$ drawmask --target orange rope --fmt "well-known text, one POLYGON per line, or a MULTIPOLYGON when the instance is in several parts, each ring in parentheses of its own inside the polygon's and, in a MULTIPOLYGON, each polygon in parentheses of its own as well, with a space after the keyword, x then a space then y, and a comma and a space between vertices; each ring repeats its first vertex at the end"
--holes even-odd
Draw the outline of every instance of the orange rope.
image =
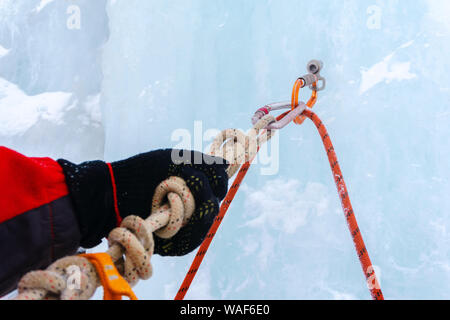
POLYGON ((307 117, 311 119, 318 129, 327 153, 330 164, 346 218, 349 229, 364 273, 373 299, 376 300, 384 300, 384 298, 367 250, 363 240, 361 232, 358 226, 357 222, 350 200, 349 196, 334 148, 328 133, 325 127, 319 117, 311 111, 305 110, 303 114, 307 117))
POLYGON ((204 241, 200 247, 189 270, 174 300, 183 300, 196 274, 211 243, 233 200, 252 162, 246 162, 242 167, 237 176, 226 197, 223 201, 218 215, 215 220, 211 228, 204 241))
MULTIPOLYGON (((349 196, 333 145, 326 129, 319 117, 310 110, 305 110, 301 116, 297 117, 294 121, 297 124, 302 124, 307 117, 311 119, 316 126, 321 136, 329 160, 348 225, 363 271, 366 277, 368 287, 374 300, 384 300, 382 292, 369 256, 367 249, 365 245, 350 201, 349 196)), ((219 213, 206 238, 202 244, 174 300, 183 300, 194 278, 213 239, 241 184, 251 165, 253 159, 243 165, 221 206, 219 213)), ((304 84, 303 80, 298 79, 295 83, 292 95, 292 109, 298 106, 299 91, 304 84)), ((312 108, 317 100, 317 91, 313 89, 313 93, 307 105, 312 108)), ((278 121, 285 117, 289 112, 288 111, 279 116, 276 121, 278 121)))

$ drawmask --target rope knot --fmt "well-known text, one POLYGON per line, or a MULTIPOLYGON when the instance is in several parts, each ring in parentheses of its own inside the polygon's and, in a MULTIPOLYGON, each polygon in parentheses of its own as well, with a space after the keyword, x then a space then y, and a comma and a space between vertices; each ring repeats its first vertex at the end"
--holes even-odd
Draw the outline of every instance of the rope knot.
POLYGON ((113 261, 119 261, 118 270, 123 269, 123 273, 124 277, 131 286, 135 286, 139 279, 146 280, 152 276, 153 270, 150 261, 154 251, 154 245, 153 232, 159 237, 165 239, 169 239, 176 235, 181 228, 188 222, 195 210, 195 202, 193 197, 182 178, 175 177, 171 177, 164 181, 156 188, 152 203, 152 212, 149 218, 145 220, 137 216, 128 216, 122 223, 121 227, 113 230, 110 234, 108 240, 113 261), (113 251, 112 248, 121 248, 120 252, 113 251), (125 253, 125 259, 119 258, 125 253), (165 203, 166 198, 169 203, 165 203), (121 246, 114 246, 117 244, 121 246))
POLYGON ((266 115, 258 121, 252 129, 246 134, 239 130, 235 129, 228 129, 223 131, 217 136, 212 145, 210 153, 212 156, 221 157, 228 161, 230 165, 227 171, 230 178, 235 175, 241 165, 253 159, 256 155, 260 146, 272 138, 274 132, 267 130, 262 133, 260 132, 270 124, 277 120, 271 115, 266 115))

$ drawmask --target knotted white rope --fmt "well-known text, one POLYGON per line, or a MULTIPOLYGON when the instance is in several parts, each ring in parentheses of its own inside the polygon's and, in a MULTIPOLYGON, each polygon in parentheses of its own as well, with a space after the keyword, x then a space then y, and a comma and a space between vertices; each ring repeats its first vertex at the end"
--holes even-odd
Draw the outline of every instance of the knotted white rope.
POLYGON ((230 164, 230 165, 227 171, 229 178, 233 177, 239 169, 241 165, 253 159, 262 145, 272 138, 273 134, 273 131, 260 132, 265 128, 276 120, 273 116, 267 115, 259 120, 249 132, 248 134, 244 134, 242 131, 235 129, 228 129, 221 132, 216 138, 212 144, 210 154, 227 160, 230 164))
MULTIPOLYGON (((171 238, 187 223, 195 210, 194 198, 183 179, 176 177, 171 177, 159 185, 155 191, 152 203, 152 214, 145 220, 136 216, 130 216, 124 219, 120 227, 111 231, 108 238, 109 250, 107 251, 121 274, 130 285, 134 286, 140 279, 145 280, 152 276, 152 267, 150 262, 154 247, 153 232, 162 238, 171 238), (168 204, 161 204, 167 195, 168 204)), ((58 260, 45 271, 37 271, 26 274, 18 284, 19 295, 14 299, 23 300, 57 299, 66 300, 86 300, 91 298, 100 283, 95 267, 85 257, 73 256, 58 260), (76 284, 70 282, 76 277, 70 274, 70 269, 77 266, 77 276, 80 276, 76 284)))
MULTIPOLYGON (((147 280, 152 276, 151 258, 154 251, 154 244, 153 233, 162 238, 167 239, 172 238, 188 222, 195 210, 195 203, 194 198, 184 180, 178 177, 172 177, 158 185, 153 197, 151 215, 145 220, 136 216, 130 216, 124 219, 120 227, 111 231, 108 238, 108 252, 119 272, 132 288, 140 279, 147 280), (163 204, 167 196, 168 203, 163 204)), ((20 300, 85 300, 90 299, 101 284, 94 265, 86 258, 78 256, 72 256, 58 260, 45 270, 30 272, 21 279, 18 286, 19 295, 13 299, 20 300)), ((272 131, 260 132, 275 120, 273 116, 268 115, 260 120, 247 135, 238 130, 226 130, 219 134, 213 143, 210 154, 226 159, 230 164, 227 172, 230 178, 235 174, 241 165, 255 157, 260 146, 272 137, 272 131)))

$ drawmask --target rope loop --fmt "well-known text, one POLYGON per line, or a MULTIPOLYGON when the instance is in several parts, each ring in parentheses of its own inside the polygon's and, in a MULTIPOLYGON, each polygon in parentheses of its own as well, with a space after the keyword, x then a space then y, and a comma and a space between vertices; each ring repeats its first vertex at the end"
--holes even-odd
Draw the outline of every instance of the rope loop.
POLYGON ((249 161, 255 157, 260 147, 272 138, 273 134, 272 130, 266 130, 262 133, 261 131, 276 120, 272 115, 266 115, 259 120, 250 131, 246 135, 242 131, 235 129, 228 129, 221 132, 213 142, 210 153, 212 156, 221 157, 228 161, 230 165, 227 171, 229 178, 233 177, 239 169, 241 165, 249 161))
POLYGON ((195 209, 195 201, 184 180, 178 177, 171 177, 158 186, 155 191, 152 204, 152 212, 154 213, 163 210, 167 211, 166 207, 161 207, 166 195, 169 202, 171 210, 171 216, 168 225, 163 229, 156 231, 156 233, 160 238, 167 239, 171 238, 176 235, 181 228, 187 224, 195 209))
POLYGON ((91 265, 87 259, 75 256, 60 259, 51 265, 47 270, 30 272, 23 277, 18 285, 18 289, 19 295, 14 299, 19 300, 85 300, 90 298, 94 293, 99 283, 95 268, 91 265))
MULTIPOLYGON (((136 285, 139 279, 146 280, 152 276, 152 267, 150 261, 151 256, 153 253, 154 244, 151 232, 142 238, 142 234, 146 232, 145 221, 139 217, 135 216, 129 216, 123 222, 120 228, 113 229, 108 238, 110 248, 116 246, 122 249, 125 259, 117 259, 117 266, 118 270, 123 270, 123 275, 126 281, 132 286, 136 285)), ((118 257, 117 256, 112 256, 113 260, 118 257)))

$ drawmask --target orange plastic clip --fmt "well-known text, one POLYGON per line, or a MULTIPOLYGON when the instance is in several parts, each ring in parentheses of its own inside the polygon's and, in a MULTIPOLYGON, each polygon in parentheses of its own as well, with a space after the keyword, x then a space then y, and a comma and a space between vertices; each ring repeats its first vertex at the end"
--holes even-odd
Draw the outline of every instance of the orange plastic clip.
POLYGON ((100 278, 101 283, 104 289, 104 300, 122 300, 122 296, 126 296, 130 298, 130 300, 138 300, 129 284, 120 274, 114 264, 110 256, 106 253, 100 253, 96 254, 85 254, 79 255, 89 260, 95 267, 100 278))

